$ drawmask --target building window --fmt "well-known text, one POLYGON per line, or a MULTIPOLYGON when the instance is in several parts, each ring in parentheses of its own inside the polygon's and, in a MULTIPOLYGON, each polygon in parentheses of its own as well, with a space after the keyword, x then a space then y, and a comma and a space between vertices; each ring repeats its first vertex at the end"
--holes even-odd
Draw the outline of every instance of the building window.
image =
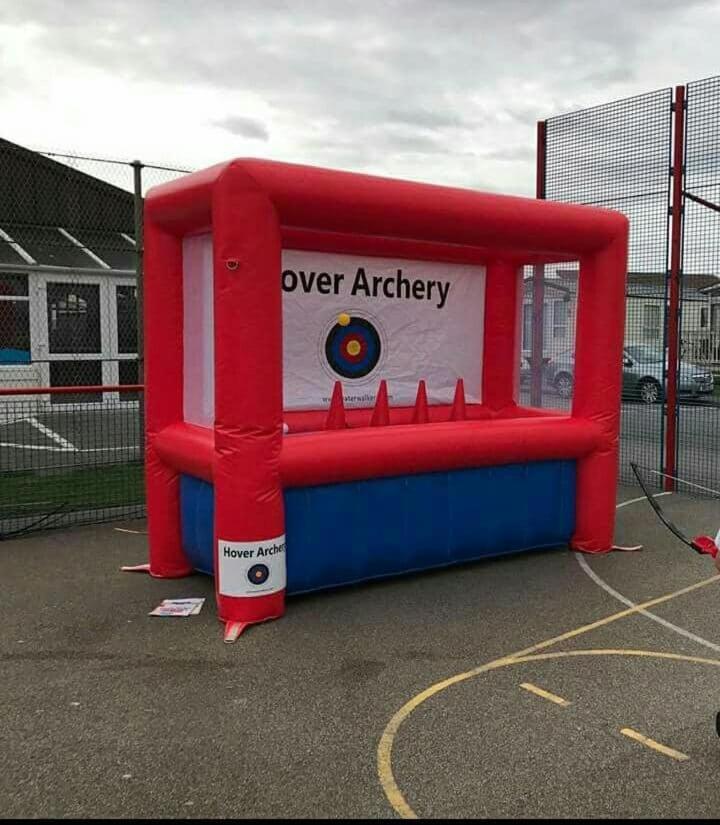
POLYGON ((567 336, 568 326, 568 303, 562 300, 553 302, 553 339, 563 339, 567 336))
POLYGON ((123 354, 137 354, 137 287, 128 285, 121 285, 116 287, 117 339, 117 352, 123 354))
MULTIPOLYGON (((543 347, 546 347, 551 339, 563 339, 567 336, 569 312, 567 301, 543 302, 543 347)), ((532 303, 523 304, 522 329, 522 350, 532 350, 533 342, 534 316, 534 307, 532 303)))
POLYGON ((31 362, 30 343, 29 302, 27 276, 4 274, 0 273, 0 364, 26 364, 31 362))
POLYGON ((522 350, 528 350, 532 348, 533 309, 532 304, 523 304, 522 343, 522 350))
POLYGON ((137 360, 134 359, 130 360, 121 360, 118 365, 119 369, 119 385, 133 385, 138 384, 138 364, 137 360))
MULTIPOLYGON (((50 366, 50 385, 54 387, 91 386, 102 386, 102 361, 75 360, 73 361, 51 361, 50 366)), ((87 402, 101 402, 103 397, 101 393, 78 393, 51 395, 51 404, 61 404, 87 402)))
POLYGON ((707 328, 708 324, 708 311, 707 307, 700 307, 700 328, 707 328))
MULTIPOLYGON (((119 385, 134 385, 138 384, 138 361, 134 359, 130 360, 120 360, 118 365, 119 385)), ((119 397, 121 401, 135 401, 139 399, 139 394, 136 392, 122 392, 119 397)))
POLYGON ((720 304, 714 302, 711 306, 710 321, 711 327, 711 331, 714 335, 720 332, 720 304))
POLYGON ((661 336, 660 322, 661 318, 661 307, 658 305, 647 304, 643 306, 643 340, 647 342, 656 342, 660 340, 661 336))
POLYGON ((47 283, 48 329, 50 352, 66 354, 85 353, 98 353, 101 349, 101 335, 99 285, 63 283, 47 283))

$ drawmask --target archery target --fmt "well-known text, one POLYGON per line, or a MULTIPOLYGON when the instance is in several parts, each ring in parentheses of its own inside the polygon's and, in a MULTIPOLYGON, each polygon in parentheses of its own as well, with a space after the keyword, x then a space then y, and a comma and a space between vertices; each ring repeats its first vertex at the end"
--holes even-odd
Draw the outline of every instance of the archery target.
POLYGON ((265 583, 269 577, 270 571, 266 564, 254 564, 248 571, 248 579, 252 585, 261 585, 265 583))
POLYGON ((324 349, 326 362, 332 372, 339 377, 347 379, 360 379, 369 375, 377 367, 383 352, 382 338, 376 326, 370 319, 354 314, 342 313, 326 335, 324 349))

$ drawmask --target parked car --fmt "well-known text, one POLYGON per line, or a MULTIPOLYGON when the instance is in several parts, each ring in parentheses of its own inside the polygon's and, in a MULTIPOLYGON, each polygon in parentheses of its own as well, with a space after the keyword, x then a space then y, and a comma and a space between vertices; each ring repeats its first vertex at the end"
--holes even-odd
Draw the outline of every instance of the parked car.
MULTIPOLYGON (((523 352, 520 356, 520 382, 521 386, 531 385, 533 371, 531 363, 531 356, 523 352)), ((551 359, 544 355, 542 364, 543 376, 551 359)))
MULTIPOLYGON (((643 345, 628 345, 623 352, 622 392, 624 397, 639 400, 644 403, 651 404, 662 401, 664 397, 663 387, 664 371, 668 360, 662 351, 643 345)), ((679 396, 698 398, 712 394, 714 390, 714 377, 710 370, 681 360, 679 364, 678 387, 679 396)), ((551 359, 547 366, 545 380, 562 398, 571 398, 574 381, 574 351, 567 351, 551 359)))

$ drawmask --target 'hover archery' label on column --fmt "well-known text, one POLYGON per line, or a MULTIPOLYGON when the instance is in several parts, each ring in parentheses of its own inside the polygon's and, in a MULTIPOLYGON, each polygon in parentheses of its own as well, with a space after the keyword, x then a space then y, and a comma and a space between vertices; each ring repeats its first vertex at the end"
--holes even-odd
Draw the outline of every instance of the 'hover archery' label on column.
POLYGON ((286 551, 285 534, 281 536, 260 541, 244 542, 218 540, 218 590, 221 595, 233 597, 251 597, 268 595, 283 590, 286 586, 286 551))

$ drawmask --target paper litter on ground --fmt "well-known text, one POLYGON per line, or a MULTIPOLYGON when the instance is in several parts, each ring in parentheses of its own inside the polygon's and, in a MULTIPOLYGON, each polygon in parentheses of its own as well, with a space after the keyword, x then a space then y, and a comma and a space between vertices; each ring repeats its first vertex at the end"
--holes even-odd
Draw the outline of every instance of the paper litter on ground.
POLYGON ((199 614, 206 598, 189 598, 187 599, 164 599, 161 604, 149 613, 150 616, 176 616, 185 617, 199 614))

